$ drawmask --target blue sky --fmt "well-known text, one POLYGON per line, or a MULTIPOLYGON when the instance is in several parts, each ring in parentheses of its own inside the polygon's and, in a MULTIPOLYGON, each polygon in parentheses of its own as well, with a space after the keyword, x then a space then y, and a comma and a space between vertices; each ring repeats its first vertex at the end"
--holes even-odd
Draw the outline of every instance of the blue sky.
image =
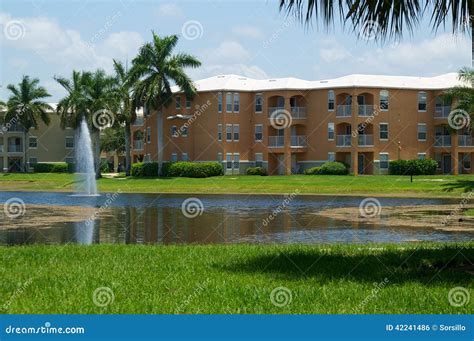
POLYGON ((429 22, 423 22, 411 37, 408 33, 401 41, 381 44, 369 39, 357 39, 357 34, 347 30, 343 31, 336 22, 334 29, 328 32, 321 28, 306 29, 299 23, 279 12, 277 0, 235 1, 216 0, 202 1, 142 1, 136 0, 96 1, 2 0, 0 6, 0 98, 7 99, 5 88, 8 83, 18 83, 23 74, 39 78, 52 95, 51 101, 57 101, 63 93, 53 79, 54 75, 70 76, 72 69, 83 70, 103 68, 107 71, 112 71, 112 58, 131 60, 142 43, 150 39, 152 29, 160 35, 177 34, 181 36, 177 50, 193 54, 203 62, 201 69, 189 71, 194 80, 228 72, 256 78, 293 77, 311 80, 331 78, 354 73, 427 76, 457 71, 460 67, 471 65, 470 37, 466 35, 452 36, 449 27, 436 33, 432 32, 429 22))

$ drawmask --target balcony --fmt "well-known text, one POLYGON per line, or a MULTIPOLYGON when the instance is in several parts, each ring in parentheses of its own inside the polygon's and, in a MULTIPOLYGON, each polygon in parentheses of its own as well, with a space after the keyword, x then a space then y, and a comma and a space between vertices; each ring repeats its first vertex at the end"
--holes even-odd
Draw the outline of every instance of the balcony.
POLYGON ((296 136, 291 136, 291 147, 297 147, 295 148, 302 147, 307 147, 307 137, 303 135, 294 135, 296 136))
POLYGON ((137 116, 135 120, 132 124, 132 126, 142 126, 144 123, 144 117, 142 116, 137 116))
POLYGON ((458 145, 461 147, 474 147, 474 140, 473 136, 469 135, 459 135, 458 138, 458 145))
POLYGON ((5 123, 5 127, 8 128, 7 132, 24 132, 24 129, 22 125, 18 123, 15 123, 10 125, 6 124, 5 123))
POLYGON ((4 151, 3 144, 1 144, 0 147, 0 153, 3 153, 4 151))
POLYGON ((437 106, 435 110, 435 114, 434 117, 437 118, 447 118, 449 115, 451 111, 451 106, 437 106))
POLYGON ((352 106, 350 105, 339 105, 338 104, 337 109, 336 117, 351 117, 352 115, 352 106))
POLYGON ((284 147, 284 136, 269 136, 269 140, 268 147, 271 148, 280 148, 284 147))
POLYGON ((352 145, 351 142, 352 136, 350 135, 337 135, 336 138, 336 146, 339 147, 349 147, 352 145))
POLYGON ((11 153, 22 153, 23 151, 23 146, 21 145, 8 145, 8 152, 11 153))
POLYGON ((358 108, 358 115, 361 117, 369 117, 373 115, 374 113, 374 106, 372 105, 359 105, 358 108))
POLYGON ((358 138, 358 146, 373 146, 374 144, 374 140, 373 135, 359 135, 358 138))
POLYGON ((144 148, 144 141, 142 140, 135 140, 133 144, 134 151, 135 150, 143 150, 144 148))
MULTIPOLYGON (((291 147, 298 148, 303 148, 307 147, 307 136, 303 135, 295 135, 291 136, 291 147)), ((283 148, 285 145, 285 137, 283 136, 269 136, 269 140, 268 147, 271 148, 283 148)))
MULTIPOLYGON (((292 119, 298 120, 307 118, 307 111, 306 107, 291 107, 290 110, 292 119)), ((275 112, 279 112, 284 113, 286 108, 282 107, 269 107, 268 113, 269 117, 273 117, 272 116, 275 112)))
POLYGON ((438 135, 440 136, 435 136, 435 147, 451 147, 451 136, 449 135, 438 135))

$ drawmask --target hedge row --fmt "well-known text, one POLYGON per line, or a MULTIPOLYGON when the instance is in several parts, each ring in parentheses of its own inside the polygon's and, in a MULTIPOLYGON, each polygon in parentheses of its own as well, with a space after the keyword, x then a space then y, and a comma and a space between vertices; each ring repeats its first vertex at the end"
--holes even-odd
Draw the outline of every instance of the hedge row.
POLYGON ((139 162, 141 163, 136 163, 132 164, 131 169, 131 175, 135 177, 148 177, 157 176, 158 174, 158 163, 156 162, 139 162))
POLYGON ((55 163, 37 163, 33 165, 33 168, 34 172, 39 173, 70 173, 74 172, 74 165, 63 162, 59 162, 55 163))
POLYGON ((389 165, 389 173, 392 175, 435 175, 438 164, 435 160, 429 159, 420 160, 416 159, 414 160, 399 160, 391 161, 389 165))
POLYGON ((255 175, 266 176, 267 174, 267 172, 265 168, 263 167, 249 167, 248 169, 247 167, 246 174, 249 175, 255 175))
POLYGON ((222 164, 218 162, 191 162, 181 161, 179 162, 167 163, 163 166, 163 170, 162 175, 166 177, 179 177, 202 178, 222 175, 224 170, 222 164))
POLYGON ((310 168, 306 170, 305 169, 305 174, 308 175, 347 175, 349 172, 348 168, 342 163, 340 162, 327 162, 322 165, 323 166, 310 168))

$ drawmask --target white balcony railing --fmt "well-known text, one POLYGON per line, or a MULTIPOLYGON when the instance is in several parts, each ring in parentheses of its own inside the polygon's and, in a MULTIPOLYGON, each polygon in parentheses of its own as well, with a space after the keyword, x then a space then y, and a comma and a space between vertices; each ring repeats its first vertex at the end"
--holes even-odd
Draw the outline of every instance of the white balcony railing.
POLYGON ((458 145, 462 147, 470 147, 474 146, 474 140, 473 136, 469 135, 459 135, 458 138, 458 145))
POLYGON ((352 136, 350 135, 337 135, 336 138, 336 146, 339 147, 349 147, 351 146, 351 142, 352 136))
POLYGON ((352 106, 350 105, 338 105, 337 107, 337 111, 336 116, 339 117, 350 117, 352 114, 352 106))
POLYGON ((135 140, 133 144, 134 149, 137 150, 143 150, 144 148, 144 141, 142 140, 135 140))
POLYGON ((303 135, 298 135, 294 136, 291 136, 291 147, 307 147, 307 137, 303 135))
POLYGON ((361 146, 373 146, 374 144, 374 142, 373 135, 359 135, 358 138, 358 145, 361 146))
POLYGON ((438 136, 435 136, 435 146, 438 147, 450 147, 451 145, 451 136, 449 135, 442 135, 438 136))
POLYGON ((8 145, 8 152, 13 153, 19 153, 23 152, 23 146, 21 145, 8 145))
POLYGON ((447 118, 449 115, 451 111, 451 106, 437 106, 435 109, 435 118, 447 118))
POLYGON ((284 147, 284 136, 269 136, 269 142, 268 146, 271 148, 279 148, 284 147))
POLYGON ((373 115, 374 113, 374 106, 372 105, 359 105, 358 108, 358 115, 362 117, 368 117, 373 115))
POLYGON ((293 119, 306 119, 307 117, 307 112, 306 107, 291 107, 291 114, 293 119))

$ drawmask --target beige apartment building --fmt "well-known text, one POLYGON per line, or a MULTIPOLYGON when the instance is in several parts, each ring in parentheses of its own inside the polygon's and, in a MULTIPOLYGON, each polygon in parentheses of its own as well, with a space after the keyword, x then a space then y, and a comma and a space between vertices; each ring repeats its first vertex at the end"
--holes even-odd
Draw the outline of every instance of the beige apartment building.
MULTIPOLYGON (((31 170, 32 165, 39 162, 63 162, 74 163, 75 131, 70 128, 62 129, 60 126, 60 117, 54 112, 50 113, 51 123, 47 126, 40 121, 38 129, 31 129, 26 133, 21 125, 15 120, 4 123, 0 123, 0 171, 5 172, 24 172, 27 166, 31 170)), ((0 112, 0 122, 4 121, 3 118, 4 112, 0 112)), ((54 107, 56 104, 49 104, 54 107)))
POLYGON ((412 77, 357 75, 322 81, 308 81, 292 78, 257 80, 235 75, 217 76, 194 82, 199 93, 191 100, 174 87, 174 102, 161 112, 141 113, 133 126, 132 141, 134 162, 151 160, 168 162, 181 160, 198 161, 218 161, 223 163, 227 174, 243 174, 249 166, 263 166, 273 175, 301 173, 306 169, 334 160, 346 163, 354 174, 387 174, 390 161, 400 159, 433 158, 438 162, 438 173, 443 174, 473 174, 474 141, 472 132, 458 122, 450 123, 454 106, 442 97, 445 90, 461 84, 454 73, 433 77, 412 77))

